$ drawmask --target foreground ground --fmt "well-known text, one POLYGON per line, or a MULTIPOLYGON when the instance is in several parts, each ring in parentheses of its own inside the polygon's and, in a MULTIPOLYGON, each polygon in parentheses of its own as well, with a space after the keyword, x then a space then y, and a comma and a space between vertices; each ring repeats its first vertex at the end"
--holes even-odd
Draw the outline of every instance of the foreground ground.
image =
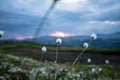
MULTIPOLYGON (((32 58, 38 60, 42 59, 41 58, 41 54, 42 54, 41 49, 44 45, 45 46, 47 47, 47 51, 44 55, 43 57, 43 61, 47 60, 48 61, 52 61, 52 63, 55 59, 56 49, 56 45, 49 45, 36 43, 28 42, 15 42, 5 41, 0 44, 1 45, 0 48, 0 52, 4 52, 12 54, 18 56, 23 57, 27 57, 32 58)), ((80 61, 78 61, 82 64, 86 64, 88 58, 91 58, 92 62, 90 63, 95 64, 104 64, 105 62, 105 60, 109 60, 111 65, 120 65, 120 49, 114 48, 95 48, 91 46, 85 51, 85 52, 82 56, 80 61)), ((58 62, 60 63, 73 62, 75 59, 80 53, 83 49, 82 46, 62 46, 62 44, 59 48, 58 58, 58 62)))
POLYGON ((55 74, 56 76, 56 80, 119 80, 120 78, 120 66, 116 66, 105 64, 107 65, 82 65, 78 64, 71 66, 71 63, 67 64, 56 64, 53 62, 42 62, 38 61, 28 58, 22 58, 8 54, 2 53, 0 53, 0 80, 55 80, 55 74))
POLYGON ((76 47, 72 46, 71 47, 65 46, 61 46, 59 49, 58 59, 58 63, 56 64, 54 61, 55 59, 56 45, 48 45, 35 43, 17 42, 2 42, 0 47, 0 80, 120 80, 120 54, 119 56, 120 49, 102 48, 103 49, 95 48, 90 48, 85 52, 80 60, 80 63, 73 65, 72 64, 72 63, 77 56, 82 50, 81 46, 76 47), (44 46, 46 46, 48 50, 47 51, 44 55, 42 61, 40 61, 41 55, 41 48, 44 46), (92 62, 88 64, 87 61, 88 58, 91 58, 92 62), (106 59, 110 61, 110 63, 109 64, 105 64, 105 61, 106 59))

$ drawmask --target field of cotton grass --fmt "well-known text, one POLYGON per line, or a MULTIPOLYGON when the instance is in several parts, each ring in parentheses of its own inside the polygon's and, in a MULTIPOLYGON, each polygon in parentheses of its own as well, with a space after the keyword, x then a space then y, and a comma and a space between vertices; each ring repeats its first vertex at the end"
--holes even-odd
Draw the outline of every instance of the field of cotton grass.
MULTIPOLYGON (((93 64, 90 64, 92 60, 89 57, 87 61, 88 64, 79 64, 79 62, 82 56, 91 43, 91 42, 97 38, 97 36, 94 32, 92 35, 91 33, 91 38, 89 42, 87 42, 83 43, 83 49, 75 59, 72 64, 71 62, 68 63, 60 64, 56 61, 58 60, 59 48, 60 47, 62 43, 62 39, 60 38, 56 39, 56 52, 55 61, 53 62, 43 61, 43 57, 47 50, 47 47, 45 46, 44 45, 41 49, 41 53, 42 53, 40 61, 35 60, 31 58, 21 57, 20 57, 10 54, 1 51, 0 54, 0 80, 119 80, 120 78, 120 69, 119 65, 115 66, 109 64, 110 62, 109 60, 105 60, 105 64, 101 64, 97 65, 93 64)), ((4 33, 3 31, 0 31, 0 37, 2 37, 4 33)))
POLYGON ((76 64, 73 66, 71 66, 71 63, 61 64, 57 64, 53 62, 47 62, 49 61, 42 62, 38 61, 28 58, 22 58, 8 54, 6 55, 5 53, 3 54, 0 53, 0 80, 118 80, 120 79, 120 67, 118 66, 113 66, 108 64, 100 65, 84 65, 76 64), (55 74, 57 74, 56 77, 56 79, 55 78, 55 74))

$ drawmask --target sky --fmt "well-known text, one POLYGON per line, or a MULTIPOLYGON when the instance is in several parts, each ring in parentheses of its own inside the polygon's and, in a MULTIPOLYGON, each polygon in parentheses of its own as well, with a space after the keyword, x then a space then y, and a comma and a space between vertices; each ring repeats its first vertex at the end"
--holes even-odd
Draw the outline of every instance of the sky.
MULTIPOLYGON (((120 0, 60 0, 55 6, 54 8, 48 17, 45 23, 40 32, 38 37, 40 36, 44 36, 48 35, 53 36, 59 36, 63 37, 81 35, 89 35, 92 33, 103 33, 107 34, 120 31, 120 0)), ((3 38, 8 39, 14 38, 20 40, 28 38, 32 38, 41 20, 46 12, 49 8, 53 1, 54 0, 0 0, 0 30, 2 30, 6 33, 5 34, 3 38)))

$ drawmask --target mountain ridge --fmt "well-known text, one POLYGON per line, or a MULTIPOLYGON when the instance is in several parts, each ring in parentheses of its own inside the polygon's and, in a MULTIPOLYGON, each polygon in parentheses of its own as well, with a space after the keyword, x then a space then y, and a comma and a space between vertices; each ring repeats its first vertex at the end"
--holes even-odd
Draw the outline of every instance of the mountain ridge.
MULTIPOLYGON (((105 48, 120 48, 120 32, 114 32, 116 33, 104 34, 97 34, 97 39, 93 41, 92 42, 90 45, 92 47, 96 47, 100 48, 98 47, 102 48, 100 47, 105 48)), ((77 35, 79 36, 75 36, 63 37, 62 40, 62 45, 71 46, 82 46, 84 42, 88 42, 89 44, 90 39, 90 35, 77 35)), ((45 44, 50 44, 55 45, 56 43, 56 41, 57 37, 49 36, 43 36, 39 37, 33 40, 34 39, 26 39, 21 41, 28 42, 35 42, 45 44)), ((14 39, 13 39, 14 41, 16 40, 14 39)), ((16 41, 18 41, 17 39, 16 41)))

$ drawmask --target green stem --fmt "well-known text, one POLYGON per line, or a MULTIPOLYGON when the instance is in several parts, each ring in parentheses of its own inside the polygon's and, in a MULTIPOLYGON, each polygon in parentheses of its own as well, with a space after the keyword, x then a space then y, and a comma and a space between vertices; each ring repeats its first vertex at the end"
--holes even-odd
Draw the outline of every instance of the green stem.
POLYGON ((83 54, 86 49, 85 47, 75 60, 72 65, 76 64, 76 63, 81 55, 83 54))
POLYGON ((40 62, 41 60, 42 62, 43 54, 42 52, 41 58, 40 62))
MULTIPOLYGON (((84 48, 82 51, 75 60, 72 65, 76 64, 76 63, 80 58, 87 48, 84 48)), ((90 40, 88 44, 91 44, 92 40, 90 40)))
POLYGON ((35 40, 35 39, 38 35, 42 29, 42 28, 44 25, 52 10, 56 4, 56 3, 53 2, 50 7, 46 12, 38 26, 33 37, 33 40, 35 40))
POLYGON ((88 44, 90 45, 92 42, 92 40, 90 40, 88 44))
MULTIPOLYGON (((56 68, 58 56, 58 49, 59 45, 57 43, 56 53, 56 57, 55 66, 56 68)), ((57 71, 55 71, 55 80, 57 79, 57 71)))
POLYGON ((59 45, 57 43, 56 54, 56 63, 57 65, 58 53, 58 49, 59 45))
POLYGON ((57 73, 55 71, 55 80, 57 79, 57 73))

